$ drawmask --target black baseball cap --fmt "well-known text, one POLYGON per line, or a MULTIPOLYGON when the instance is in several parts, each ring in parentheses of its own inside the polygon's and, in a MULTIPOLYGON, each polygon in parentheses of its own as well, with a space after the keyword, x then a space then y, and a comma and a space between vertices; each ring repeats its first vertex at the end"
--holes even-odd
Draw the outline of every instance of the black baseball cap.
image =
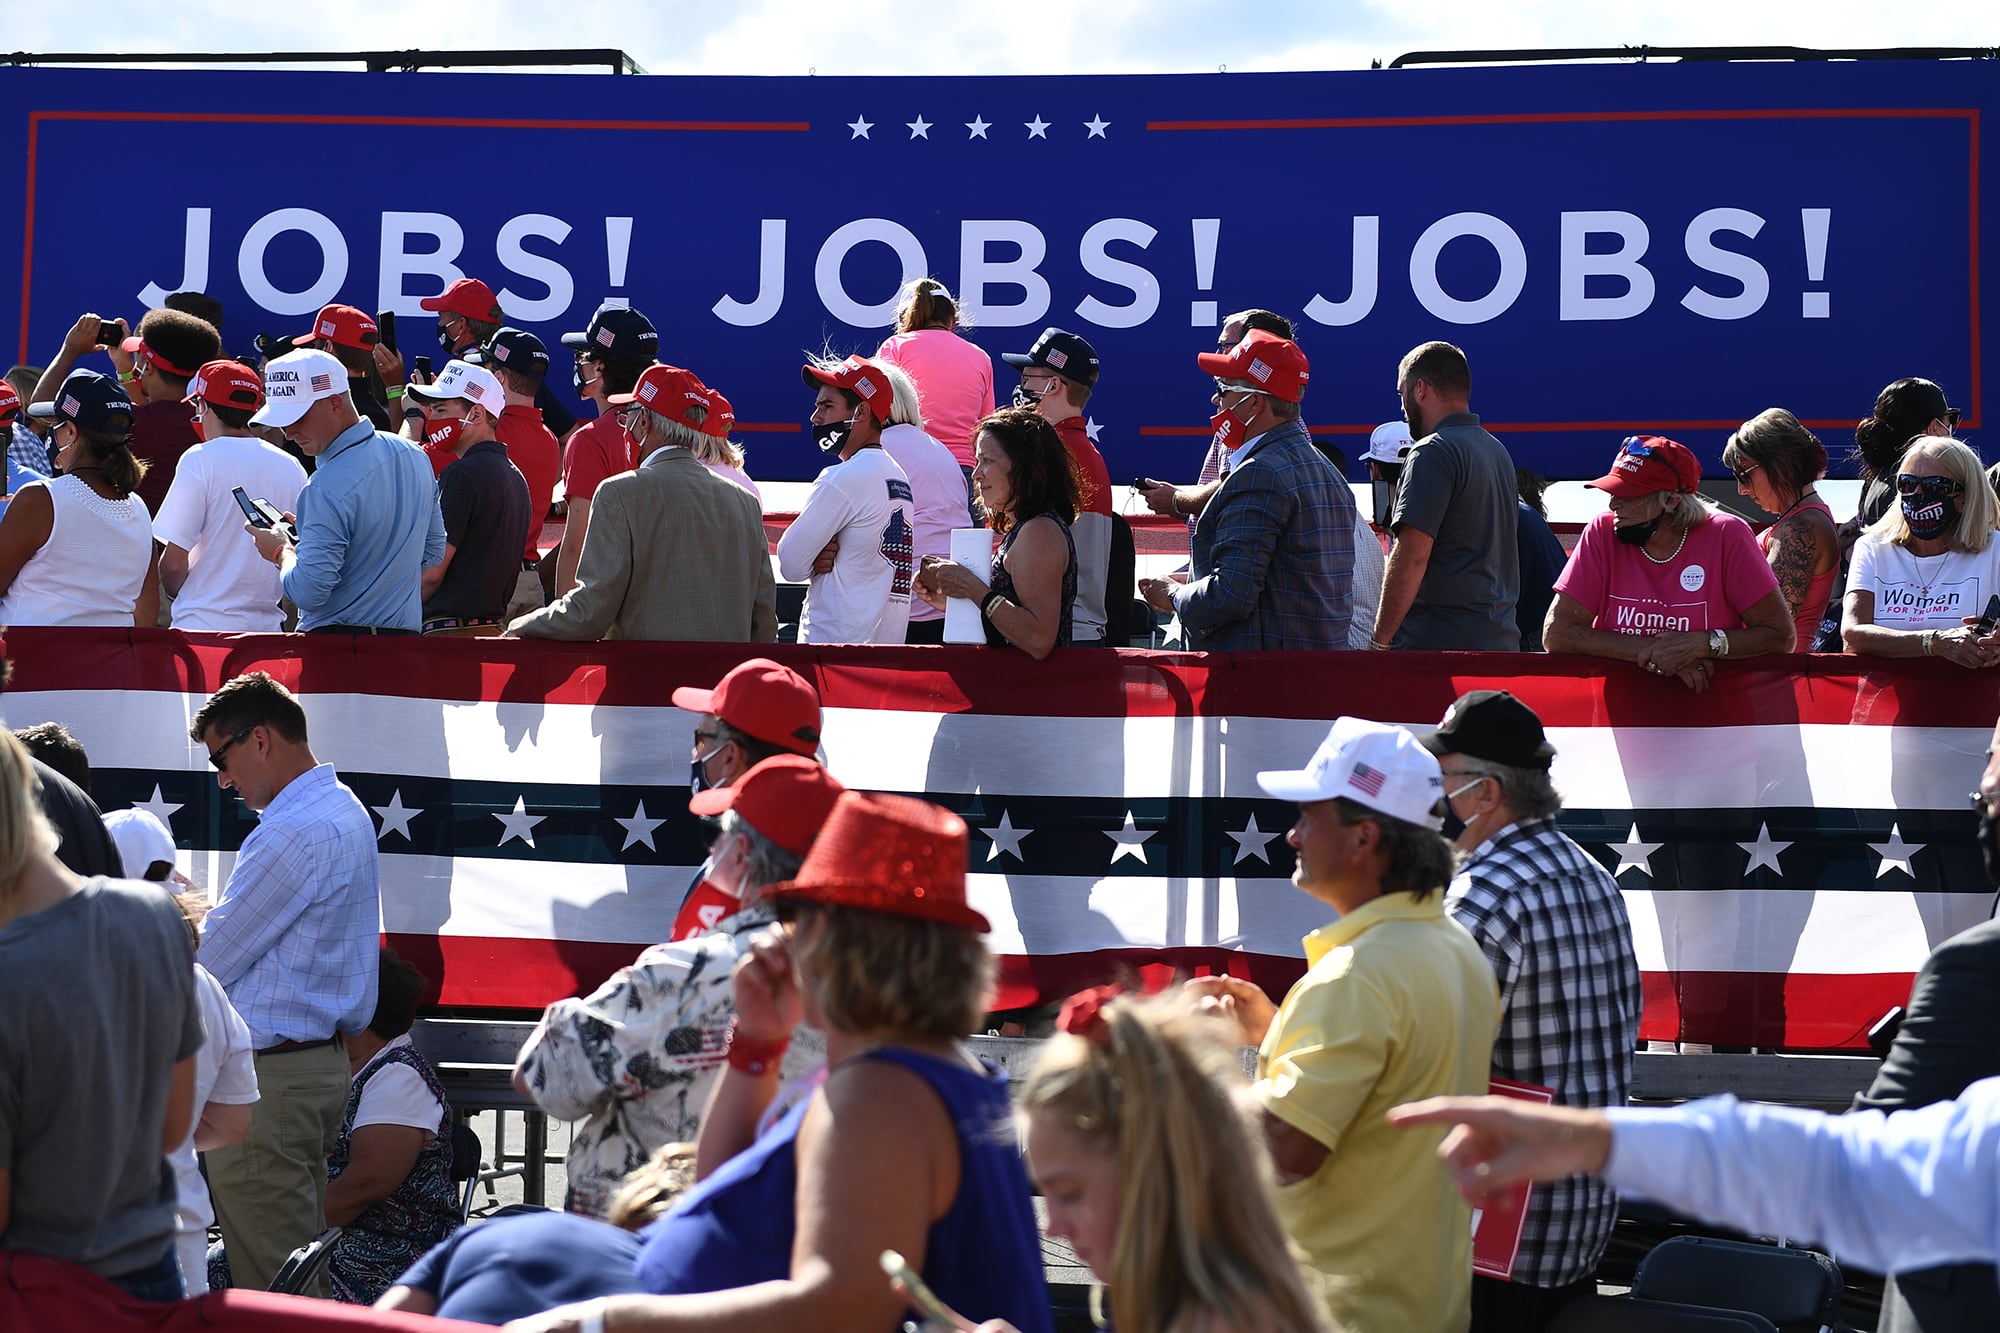
POLYGON ((502 367, 536 378, 544 377, 552 361, 545 344, 532 333, 514 327, 503 327, 489 339, 485 349, 485 364, 502 367))
POLYGON ((659 339, 655 326, 642 314, 621 301, 608 300, 595 312, 586 331, 563 334, 561 340, 565 346, 576 349, 589 349, 604 355, 648 364, 657 358, 659 339))
POLYGON ((1463 754, 1473 758, 1514 768, 1548 770, 1556 751, 1547 741, 1541 721, 1535 713, 1508 691, 1478 690, 1463 695, 1448 708, 1438 728, 1417 738, 1433 755, 1463 754))
POLYGON ((1034 366, 1050 369, 1066 378, 1093 387, 1099 376, 1100 362, 1097 354, 1088 342, 1079 336, 1053 326, 1045 329, 1026 353, 1003 353, 1002 358, 1009 365, 1018 368, 1034 366))
POLYGON ((130 398, 115 379, 92 370, 80 369, 72 372, 64 379, 53 401, 32 403, 26 410, 31 417, 70 422, 84 429, 119 438, 128 436, 132 426, 134 409, 130 398))

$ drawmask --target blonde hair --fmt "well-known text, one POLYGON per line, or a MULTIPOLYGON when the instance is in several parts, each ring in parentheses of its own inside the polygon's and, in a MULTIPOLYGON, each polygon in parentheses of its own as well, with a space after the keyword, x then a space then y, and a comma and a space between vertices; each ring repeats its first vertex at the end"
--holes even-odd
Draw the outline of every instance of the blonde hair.
POLYGON ((1713 505, 1696 491, 1664 492, 1662 516, 1664 526, 1689 530, 1706 521, 1717 511, 1713 505), (1671 504, 1667 503, 1668 498, 1676 502, 1671 504))
MULTIPOLYGON (((1970 447, 1955 438, 1915 436, 1896 467, 1905 471, 1913 460, 1921 457, 1933 459, 1947 475, 1961 483, 1960 514, 1948 539, 1950 548, 1976 553, 1985 551, 1995 530, 2000 527, 2000 506, 1982 468, 1979 457, 1970 447)), ((1913 535, 1900 503, 1894 503, 1869 531, 1898 546, 1907 545, 1913 535)))
POLYGON ((42 786, 29 753, 13 735, 0 728, 0 737, 4 737, 4 753, 0 753, 0 894, 10 894, 37 856, 52 855, 59 844, 58 836, 41 809, 38 794, 42 786))
POLYGON ((870 362, 885 375, 892 392, 892 405, 888 424, 907 424, 923 429, 920 392, 912 377, 899 365, 883 362, 870 362))
POLYGON ((698 460, 722 464, 739 469, 743 467, 746 455, 741 447, 727 437, 711 435, 703 432, 698 442, 692 445, 691 450, 698 460))
MULTIPOLYGON (((1235 1093, 1241 1079, 1232 1039, 1221 1019, 1199 1013, 1182 994, 1149 999, 1116 999, 1102 1008, 1103 1029, 1089 1038, 1061 1033, 1048 1041, 1021 1090, 1020 1114, 1047 1117, 1114 1159, 1119 1197, 1119 1226, 1107 1276, 1119 1333, 1171 1333, 1207 1313, 1236 1328, 1329 1329, 1325 1305, 1308 1291, 1298 1257, 1276 1214, 1274 1174, 1266 1150, 1235 1093)), ((1100 1293, 1093 1292, 1093 1315, 1098 1314, 1100 1293)))
POLYGON ((843 1032, 856 1033, 883 1030, 904 1034, 956 1038, 973 1033, 986 1010, 995 964, 981 937, 972 930, 925 919, 847 907, 800 904, 792 941, 798 975, 812 988, 829 1025, 843 1032), (824 923, 820 930, 809 929, 816 919, 824 923))
POLYGON ((611 1224, 627 1231, 639 1231, 664 1214, 682 1194, 695 1183, 696 1147, 690 1143, 674 1142, 663 1145, 641 1166, 624 1177, 609 1201, 606 1217, 611 1224))

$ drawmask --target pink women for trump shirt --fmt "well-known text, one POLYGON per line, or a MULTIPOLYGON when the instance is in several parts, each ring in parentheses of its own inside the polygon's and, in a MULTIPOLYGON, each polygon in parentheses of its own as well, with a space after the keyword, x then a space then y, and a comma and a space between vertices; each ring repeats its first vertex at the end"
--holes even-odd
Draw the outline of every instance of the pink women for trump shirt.
POLYGON ((1639 547, 1619 542, 1614 535, 1615 516, 1606 510, 1588 523, 1554 588, 1592 611, 1594 629, 1637 635, 1739 628, 1745 624, 1743 612, 1778 588, 1775 578, 1748 524, 1733 515, 1715 514, 1689 531, 1681 550, 1665 564, 1656 563, 1639 547))
POLYGON ((900 367, 910 375, 918 390, 924 430, 948 448, 961 467, 972 467, 974 460, 974 432, 979 421, 994 411, 993 364, 987 353, 954 331, 927 328, 885 339, 875 358, 900 367))

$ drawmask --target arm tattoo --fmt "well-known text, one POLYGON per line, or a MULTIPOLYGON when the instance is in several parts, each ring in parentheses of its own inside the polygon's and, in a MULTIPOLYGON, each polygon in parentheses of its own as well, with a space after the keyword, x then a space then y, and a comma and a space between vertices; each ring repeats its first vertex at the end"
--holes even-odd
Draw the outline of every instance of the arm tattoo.
POLYGON ((1816 555, 1815 531, 1810 520, 1802 516, 1785 520, 1779 527, 1770 559, 1779 587, 1795 617, 1801 610, 1811 582, 1816 555))

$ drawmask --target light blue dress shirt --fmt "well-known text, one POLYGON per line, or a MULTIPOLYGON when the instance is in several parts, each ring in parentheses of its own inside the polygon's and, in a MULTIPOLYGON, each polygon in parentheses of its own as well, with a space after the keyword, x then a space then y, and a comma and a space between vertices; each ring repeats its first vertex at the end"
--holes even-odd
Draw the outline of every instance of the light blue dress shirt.
POLYGON ((337 437, 321 455, 297 503, 298 545, 294 561, 281 578, 284 593, 300 610, 299 630, 307 631, 326 625, 357 625, 418 631, 421 626, 421 571, 443 559, 445 535, 434 471, 423 449, 408 440, 378 432, 364 419, 337 437))
POLYGON ((1622 1108, 1605 1111, 1614 1128, 1614 1144, 1603 1177, 1611 1186, 1742 1230, 1818 1244, 1840 1261, 1882 1272, 1914 1270, 1955 1262, 2000 1262, 2000 1077, 1972 1084, 1957 1100, 1887 1115, 1876 1110, 1838 1116, 1717 1097, 1673 1108, 1622 1108))
MULTIPOLYGON (((43 473, 21 466, 10 456, 7 462, 5 497, 11 498, 25 485, 34 481, 48 481, 48 476, 43 473)), ((0 498, 0 514, 4 514, 6 506, 6 498, 0 498)))

